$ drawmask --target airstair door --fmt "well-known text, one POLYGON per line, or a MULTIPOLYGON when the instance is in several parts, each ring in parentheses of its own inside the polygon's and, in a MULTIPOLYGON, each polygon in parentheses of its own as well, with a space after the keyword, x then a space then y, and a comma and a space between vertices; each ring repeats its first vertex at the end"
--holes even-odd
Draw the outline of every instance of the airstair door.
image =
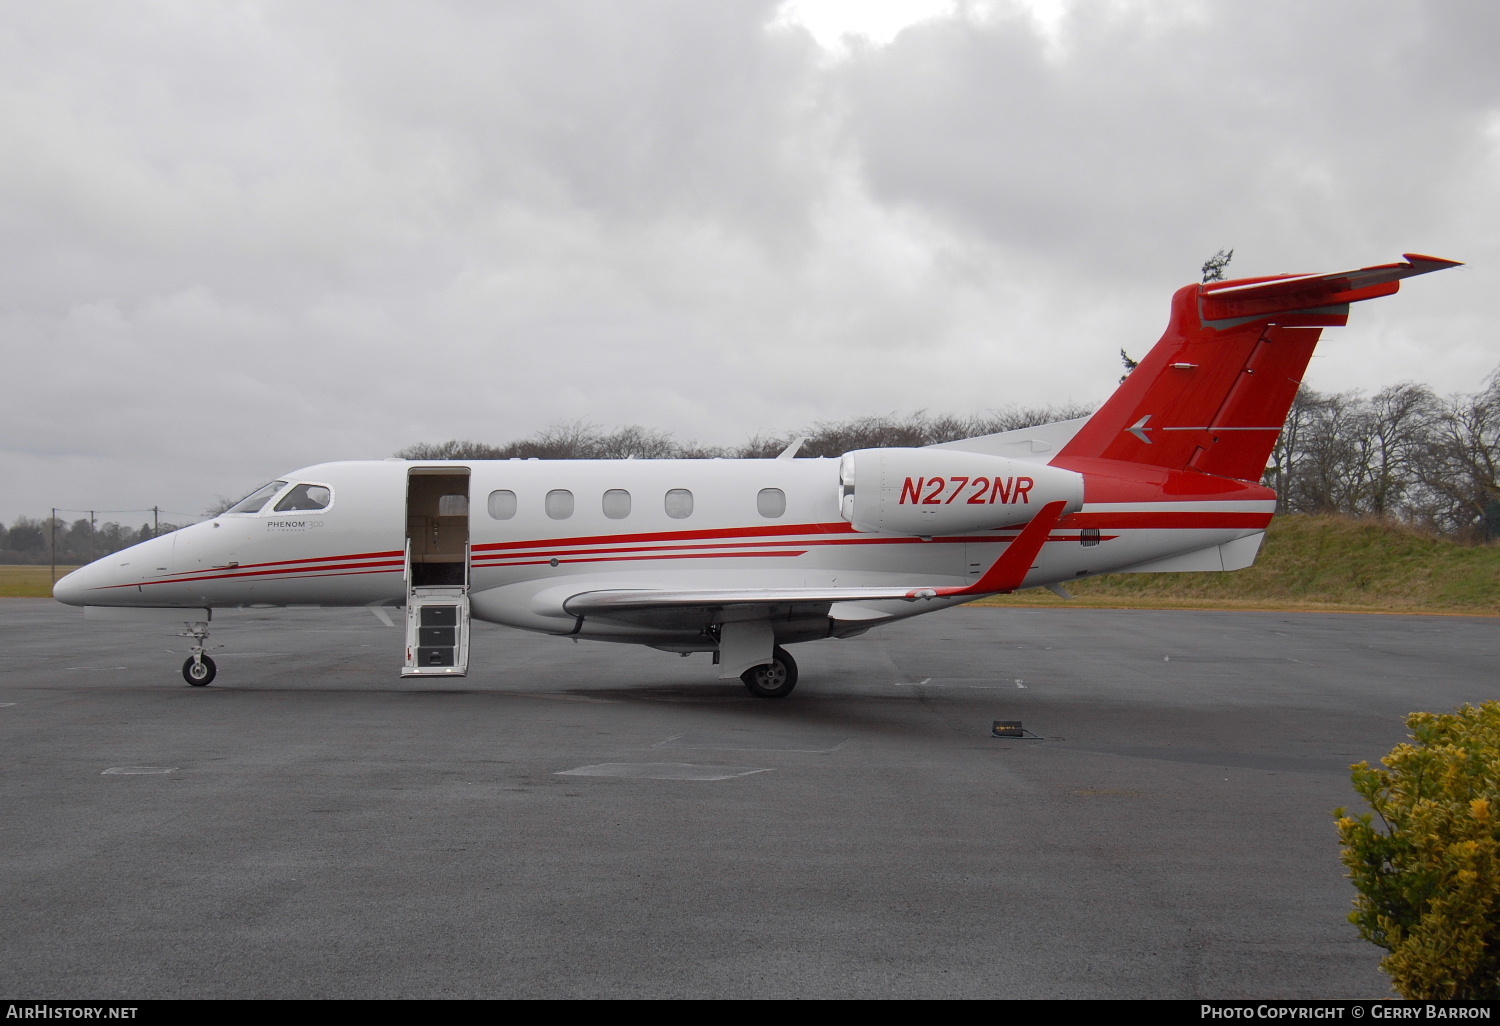
POLYGON ((466 673, 469 642, 469 468, 431 467, 411 469, 408 481, 406 557, 406 646, 402 677, 433 676, 463 677, 466 673))

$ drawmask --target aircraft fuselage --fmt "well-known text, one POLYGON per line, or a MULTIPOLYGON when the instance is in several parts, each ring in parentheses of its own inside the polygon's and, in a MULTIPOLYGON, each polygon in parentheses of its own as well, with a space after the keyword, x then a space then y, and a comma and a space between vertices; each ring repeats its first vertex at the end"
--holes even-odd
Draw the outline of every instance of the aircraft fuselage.
MULTIPOLYGON (((713 646, 696 631, 570 616, 548 592, 576 593, 580 580, 612 589, 923 587, 969 585, 998 559, 1020 527, 921 536, 860 532, 841 517, 839 459, 761 460, 465 461, 380 461, 328 463, 294 471, 261 512, 228 513, 105 557, 59 581, 55 595, 66 603, 94 606, 205 607, 402 604, 408 584, 406 505, 411 470, 458 471, 467 475, 469 588, 474 618, 523 629, 592 638, 713 646), (332 498, 323 509, 276 511, 277 498, 301 485, 326 486, 332 498)), ((1116 571, 1185 553, 1212 552, 1198 563, 1209 570, 1220 546, 1259 536, 1274 510, 1274 497, 1264 488, 1205 479, 1198 495, 1170 501, 1134 501, 1100 479, 1097 498, 1058 523, 1022 586, 1031 587, 1116 571)), ((798 629, 822 637, 953 604, 940 598, 927 603, 869 599, 841 626, 798 629)), ((944 482, 937 505, 957 486, 956 503, 967 504, 975 489, 944 482)), ((1018 506, 1036 508, 1022 492, 1018 506)))

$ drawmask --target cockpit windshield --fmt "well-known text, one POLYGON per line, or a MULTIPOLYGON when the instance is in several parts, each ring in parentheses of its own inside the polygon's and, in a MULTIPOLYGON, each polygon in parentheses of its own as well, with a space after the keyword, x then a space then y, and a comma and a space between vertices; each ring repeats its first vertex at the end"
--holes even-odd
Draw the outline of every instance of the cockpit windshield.
POLYGON ((331 491, 327 486, 303 483, 293 488, 287 494, 275 507, 276 512, 323 510, 331 504, 331 491))
POLYGON ((246 514, 259 512, 273 496, 286 486, 287 482, 283 480, 278 480, 264 485, 225 512, 232 514, 246 514))

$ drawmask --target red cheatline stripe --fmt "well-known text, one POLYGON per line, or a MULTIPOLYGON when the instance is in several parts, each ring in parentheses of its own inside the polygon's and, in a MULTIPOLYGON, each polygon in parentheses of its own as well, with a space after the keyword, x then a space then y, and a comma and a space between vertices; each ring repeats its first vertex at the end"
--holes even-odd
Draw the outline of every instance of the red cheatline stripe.
POLYGON ((1063 526, 1068 528, 1095 527, 1114 529, 1209 529, 1264 528, 1273 519, 1270 512, 1247 512, 1143 511, 1124 513, 1120 512, 1074 513, 1064 518, 1063 526))
MULTIPOLYGON (((399 573, 399 570, 380 569, 382 570, 358 570, 352 571, 309 574, 305 574, 295 577, 278 578, 274 583, 291 582, 303 582, 313 580, 330 579, 347 576, 355 576, 376 573, 399 573)), ((139 582, 142 587, 154 584, 168 584, 187 583, 192 580, 219 580, 219 578, 204 578, 200 579, 185 579, 181 581, 156 580, 139 582)), ((116 585, 108 587, 135 587, 138 585, 116 585)))
MULTIPOLYGON (((172 584, 211 580, 215 581, 293 573, 308 570, 319 571, 352 570, 365 573, 380 572, 400 572, 405 564, 400 561, 381 563, 350 563, 288 569, 277 569, 242 572, 237 570, 221 574, 202 574, 198 576, 148 579, 132 583, 106 586, 104 589, 162 584, 172 584)), ((325 574, 325 576, 339 576, 336 574, 325 574)))
MULTIPOLYGON (((564 561, 576 561, 564 557, 595 555, 621 555, 635 553, 683 552, 687 550, 711 550, 698 558, 710 558, 714 556, 771 555, 767 552, 738 553, 726 550, 744 548, 760 548, 773 542, 726 543, 715 545, 640 547, 603 547, 586 549, 556 550, 546 546, 537 546, 535 550, 527 552, 495 553, 473 557, 472 566, 532 565, 530 557, 555 555, 564 561)), ((932 543, 916 537, 865 537, 842 539, 799 539, 794 543, 805 546, 850 545, 887 545, 976 543, 999 544, 1013 540, 1017 531, 1007 533, 979 536, 938 537, 932 543)), ((1052 534, 1048 541, 1081 541, 1079 534, 1052 534)), ((1101 535, 1100 540, 1112 540, 1119 535, 1101 535)), ((676 558, 694 558, 685 554, 676 558)))
MULTIPOLYGON (((982 543, 1011 540, 1025 524, 997 529, 995 534, 935 537, 931 542, 915 537, 874 536, 855 532, 851 525, 841 522, 834 524, 810 524, 692 531, 544 538, 473 545, 476 561, 482 556, 503 558, 535 552, 550 552, 583 545, 600 546, 599 551, 635 551, 624 546, 630 543, 655 543, 659 548, 681 549, 689 546, 671 543, 708 542, 720 538, 762 539, 743 544, 785 544, 788 540, 800 545, 974 543, 982 543), (837 538, 795 538, 788 536, 805 535, 845 535, 837 538)), ((1264 527, 1272 514, 1257 512, 1184 511, 1152 511, 1148 502, 1140 512, 1073 513, 1062 518, 1061 527, 1155 528, 1163 529, 1264 527)), ((729 547, 730 543, 721 543, 718 547, 729 547)))
POLYGON ((853 526, 843 522, 835 523, 791 525, 769 525, 753 527, 614 535, 600 535, 490 543, 473 546, 475 551, 494 551, 533 548, 545 545, 566 546, 607 543, 668 542, 683 542, 724 538, 783 538, 788 535, 805 534, 838 534, 853 533, 853 526))
MULTIPOLYGON (((260 567, 275 567, 280 566, 295 567, 307 564, 320 563, 332 563, 362 560, 404 558, 404 552, 400 550, 391 551, 304 558, 300 559, 272 561, 257 563, 243 564, 233 569, 252 569, 260 567)), ((193 574, 201 571, 179 571, 167 576, 172 577, 182 574, 193 574)))
MULTIPOLYGON (((884 545, 929 544, 921 539, 900 537, 886 538, 868 537, 840 539, 785 539, 756 542, 691 545, 633 546, 564 549, 545 545, 533 545, 529 551, 478 554, 473 557, 473 566, 496 565, 494 561, 541 555, 549 556, 674 552, 708 550, 726 555, 757 554, 753 553, 736 553, 729 550, 751 548, 763 550, 766 546, 789 543, 806 546, 829 545, 884 545)), ((960 541, 1004 541, 1004 536, 991 536, 981 539, 942 538, 937 540, 950 543, 960 541)))
MULTIPOLYGON (((664 546, 651 547, 645 546, 630 546, 569 549, 565 553, 547 545, 534 545, 535 552, 520 552, 490 553, 472 556, 474 565, 479 565, 486 560, 508 559, 539 554, 576 555, 610 554, 621 553, 702 550, 706 549, 721 550, 762 547, 777 544, 788 544, 785 539, 773 541, 664 546)), ((797 541, 797 544, 821 544, 815 541, 808 542, 797 541)))
MULTIPOLYGON (((743 548, 791 543, 805 546, 922 544, 971 542, 976 543, 987 543, 1007 540, 1019 532, 1020 526, 996 530, 994 534, 966 536, 938 536, 930 540, 912 536, 884 536, 864 534, 855 537, 839 538, 779 538, 748 542, 726 542, 697 545, 614 546, 584 549, 568 548, 570 554, 578 554, 626 552, 679 551, 691 549, 722 549, 743 548)), ((474 560, 511 558, 516 556, 540 553, 561 553, 565 547, 544 539, 536 542, 511 543, 516 549, 508 552, 477 552, 485 546, 476 546, 474 560)), ((609 536, 593 539, 597 545, 609 541, 609 536)))
MULTIPOLYGON (((862 535, 836 538, 789 538, 799 534, 855 534, 851 525, 840 523, 726 529, 515 541, 474 546, 472 561, 476 568, 532 565, 549 562, 553 553, 567 563, 656 559, 797 557, 807 550, 769 550, 763 547, 789 541, 802 546, 944 544, 967 543, 991 544, 1012 542, 1024 524, 983 535, 941 536, 930 539, 862 535), (741 538, 761 540, 684 545, 672 541, 741 538), (589 543, 599 547, 562 552, 558 550, 589 543), (612 542, 657 542, 655 546, 608 544, 612 542), (752 552, 733 552, 728 549, 757 549, 752 552), (545 554, 545 559, 525 558, 545 554)), ((319 577, 396 572, 404 568, 403 551, 390 551, 307 558, 244 565, 220 574, 183 570, 167 577, 111 586, 99 590, 160 584, 240 579, 315 571, 319 577), (354 560, 384 560, 362 563, 354 560)), ((1147 509, 1137 512, 1073 513, 1062 520, 1063 529, 1093 527, 1110 530, 1263 529, 1273 517, 1268 512, 1154 511, 1147 509)), ((1052 534, 1048 542, 1081 541, 1080 535, 1052 534)), ((1114 540, 1119 534, 1101 535, 1100 541, 1114 540)))
MULTIPOLYGON (((558 564, 587 563, 614 561, 633 561, 660 560, 774 557, 796 557, 805 554, 805 550, 769 550, 757 552, 738 552, 615 556, 597 556, 581 559, 558 557, 558 564)), ((550 565, 551 559, 530 559, 522 561, 499 563, 476 564, 476 568, 493 568, 515 566, 550 565)))

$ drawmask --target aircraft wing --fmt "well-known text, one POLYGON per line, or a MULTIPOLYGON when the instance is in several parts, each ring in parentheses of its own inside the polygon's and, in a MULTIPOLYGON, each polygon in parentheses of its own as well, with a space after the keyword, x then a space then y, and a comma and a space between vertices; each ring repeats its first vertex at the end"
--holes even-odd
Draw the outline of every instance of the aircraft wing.
POLYGON ((945 585, 891 588, 852 587, 808 588, 686 589, 627 588, 582 591, 564 599, 561 606, 568 615, 586 618, 592 616, 641 622, 671 620, 713 618, 732 606, 744 613, 755 607, 765 607, 768 615, 829 615, 835 604, 853 604, 843 616, 833 613, 835 619, 869 619, 887 615, 879 611, 859 607, 859 603, 895 601, 915 602, 943 598, 965 598, 1014 591, 1021 587, 1067 504, 1057 500, 1044 506, 978 581, 962 586, 945 585))
POLYGON ((1241 280, 1221 285, 1207 284, 1202 288, 1202 315, 1205 321, 1259 317, 1285 311, 1303 310, 1351 303, 1396 293, 1401 279, 1459 265, 1456 261, 1408 253, 1403 261, 1348 271, 1317 275, 1290 275, 1258 280, 1241 280))
POLYGON ((892 614, 861 603, 897 601, 914 602, 938 598, 937 588, 834 588, 736 589, 608 589, 581 592, 563 601, 564 612, 580 618, 600 618, 657 627, 694 627, 723 619, 725 613, 734 610, 733 619, 798 619, 808 617, 824 617, 852 621, 884 618, 892 614))

